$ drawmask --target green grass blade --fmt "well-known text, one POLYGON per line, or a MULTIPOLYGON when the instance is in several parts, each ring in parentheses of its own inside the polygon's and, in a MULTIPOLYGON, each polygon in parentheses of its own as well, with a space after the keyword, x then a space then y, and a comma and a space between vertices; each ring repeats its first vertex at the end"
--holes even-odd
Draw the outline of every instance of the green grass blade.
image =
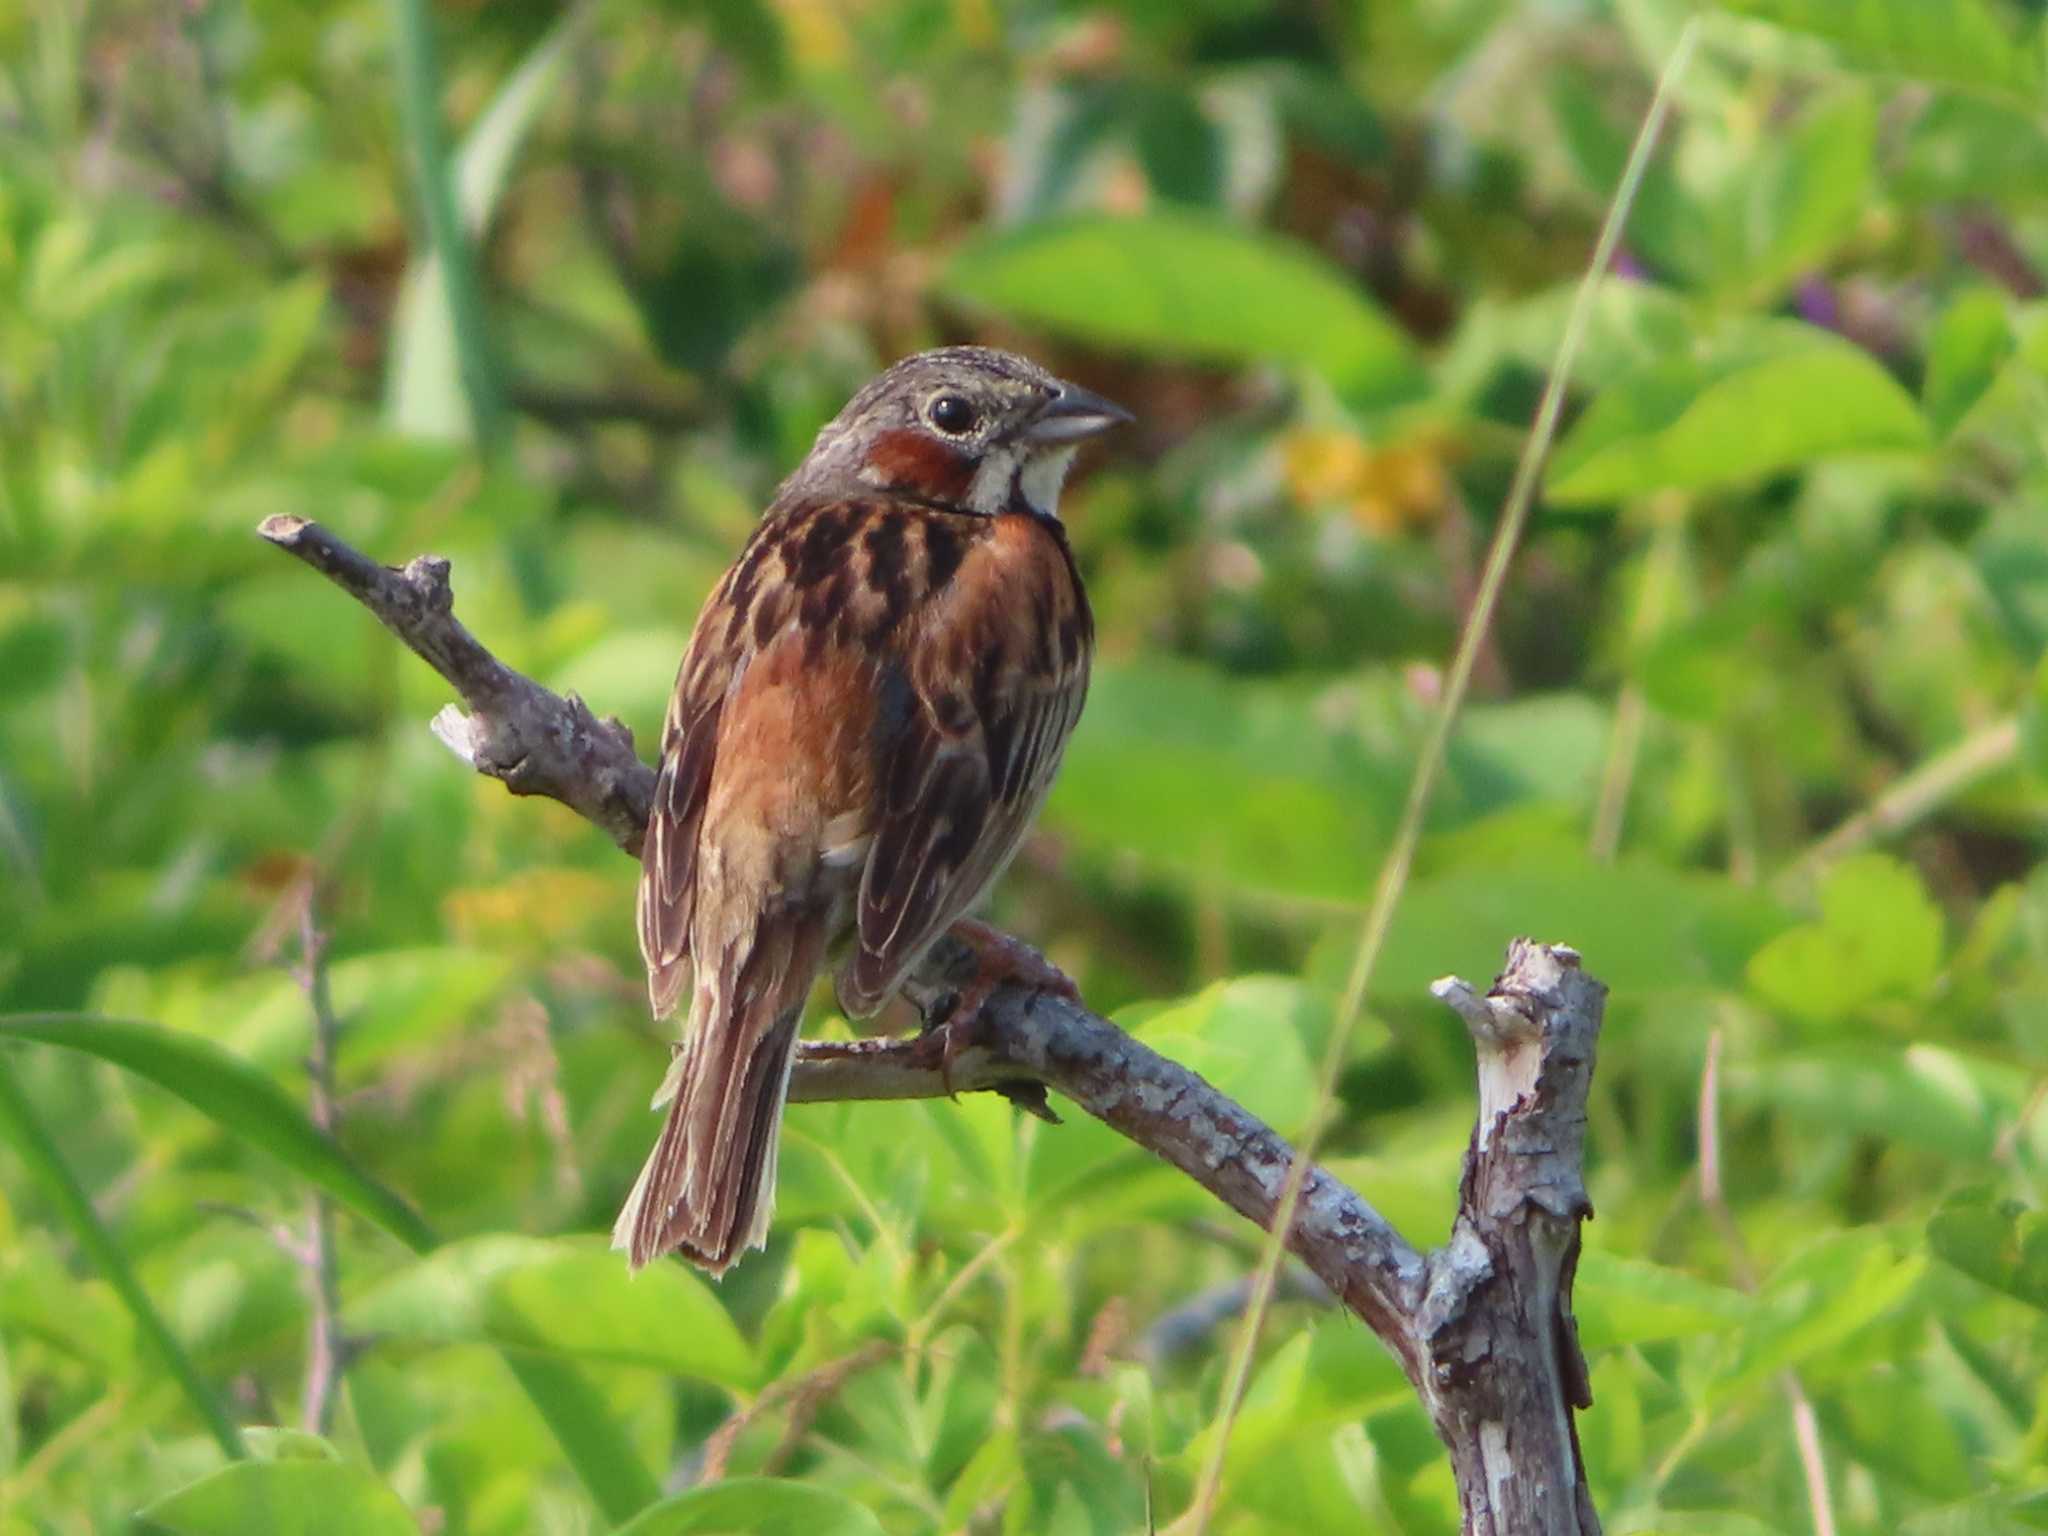
POLYGON ((33 1111, 5 1054, 0 1052, 0 1133, 13 1145, 54 1204, 82 1250, 108 1280, 130 1312, 141 1333, 198 1412, 224 1453, 234 1460, 248 1455, 239 1431, 149 1299, 121 1249, 101 1221, 91 1201, 33 1111))
POLYGON ((202 1037, 153 1025, 80 1013, 0 1014, 0 1038, 31 1040, 82 1051, 132 1071, 187 1102, 221 1126, 271 1154, 352 1211, 420 1254, 436 1246, 436 1234, 402 1197, 363 1171, 264 1073, 202 1037))
POLYGON ((477 445, 488 457, 504 443, 509 425, 503 391, 485 324, 481 280, 473 248, 458 211, 453 168, 441 116, 440 79, 427 0, 394 0, 401 99, 405 131, 431 248, 444 286, 456 361, 477 445))
MULTIPOLYGON (((385 405, 386 419, 406 434, 458 439, 468 433, 473 415, 464 382, 446 271, 431 242, 408 261, 392 326, 385 405)), ((536 44, 471 125, 449 163, 465 245, 482 239, 525 140, 565 71, 572 47, 584 35, 595 8, 585 5, 569 12, 536 44)))

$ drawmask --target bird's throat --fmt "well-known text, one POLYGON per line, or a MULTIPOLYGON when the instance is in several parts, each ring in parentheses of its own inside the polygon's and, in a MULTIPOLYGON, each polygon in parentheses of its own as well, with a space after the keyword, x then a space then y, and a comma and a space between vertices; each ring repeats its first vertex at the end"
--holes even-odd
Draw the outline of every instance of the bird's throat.
POLYGON ((1057 448, 1042 448, 1029 454, 1015 475, 1015 495, 1037 516, 1057 521, 1059 500, 1065 479, 1077 452, 1073 445, 1057 448))

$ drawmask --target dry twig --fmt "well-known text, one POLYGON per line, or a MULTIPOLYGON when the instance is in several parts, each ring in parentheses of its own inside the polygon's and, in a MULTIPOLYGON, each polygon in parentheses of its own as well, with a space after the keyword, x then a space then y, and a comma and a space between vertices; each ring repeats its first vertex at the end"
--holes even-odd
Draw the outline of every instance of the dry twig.
POLYGON ((846 1355, 826 1363, 801 1376, 773 1383, 750 1405, 730 1417, 706 1442, 703 1464, 696 1482, 711 1483, 725 1476, 732 1451, 745 1430, 767 1412, 787 1402, 789 1417, 777 1442, 761 1468, 761 1476, 775 1476, 781 1472, 815 1420, 817 1414, 851 1377, 885 1360, 894 1352, 895 1346, 885 1340, 872 1340, 846 1355))

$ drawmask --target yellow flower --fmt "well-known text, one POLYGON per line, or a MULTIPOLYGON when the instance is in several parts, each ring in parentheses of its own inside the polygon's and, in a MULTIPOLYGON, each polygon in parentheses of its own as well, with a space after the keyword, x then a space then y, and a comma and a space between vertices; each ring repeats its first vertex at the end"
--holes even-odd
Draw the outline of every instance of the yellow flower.
POLYGON ((1448 484, 1439 441, 1423 439, 1377 448, 1359 434, 1339 429, 1307 429, 1291 435, 1283 446, 1286 482, 1295 501, 1310 506, 1340 505, 1368 533, 1385 537, 1433 523, 1448 501, 1448 484))

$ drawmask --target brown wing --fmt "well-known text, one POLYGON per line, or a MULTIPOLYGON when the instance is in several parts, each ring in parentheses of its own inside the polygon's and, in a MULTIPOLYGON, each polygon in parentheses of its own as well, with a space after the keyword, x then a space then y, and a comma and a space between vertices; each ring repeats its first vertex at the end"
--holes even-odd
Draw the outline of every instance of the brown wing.
POLYGON ((858 911, 859 947, 841 982, 841 1001, 857 1014, 878 1008, 924 951, 979 898, 1007 864, 1048 790, 1085 698, 1092 641, 1091 616, 1058 527, 1024 516, 1007 516, 973 549, 928 625, 920 626, 897 676, 904 722, 885 750, 874 839, 862 881, 858 911))
POLYGON ((680 676, 663 734, 663 753, 642 853, 643 864, 637 911, 641 949, 649 971, 650 1002, 656 1019, 671 1013, 681 995, 690 954, 698 838, 714 757, 723 688, 704 699, 686 690, 687 674, 680 676))
POLYGON ((778 626, 786 603, 776 600, 784 588, 781 543, 785 530, 779 519, 764 521, 706 601, 681 664, 664 724, 660 764, 643 850, 637 913, 641 949, 649 972, 650 1001, 656 1019, 670 1014, 681 996, 690 954, 699 841, 725 701, 757 649, 753 638, 757 623, 773 606, 778 626))

